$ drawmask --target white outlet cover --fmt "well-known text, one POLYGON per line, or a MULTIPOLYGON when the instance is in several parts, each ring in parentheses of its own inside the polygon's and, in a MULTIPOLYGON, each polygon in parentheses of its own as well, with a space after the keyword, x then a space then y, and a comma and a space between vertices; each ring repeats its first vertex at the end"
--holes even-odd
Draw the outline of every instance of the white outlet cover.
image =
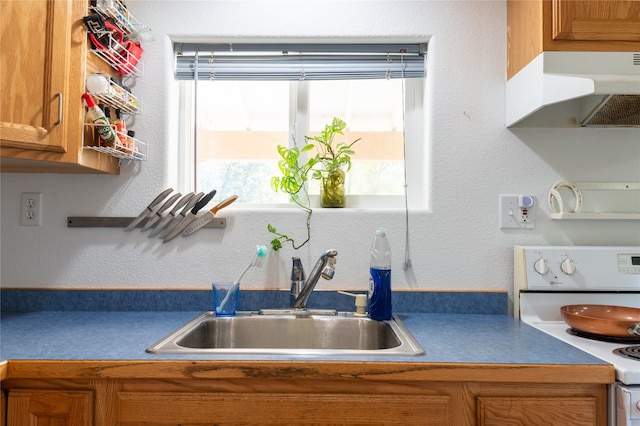
POLYGON ((24 226, 41 226, 42 222, 42 193, 24 192, 26 193, 21 193, 20 216, 20 224, 24 226))

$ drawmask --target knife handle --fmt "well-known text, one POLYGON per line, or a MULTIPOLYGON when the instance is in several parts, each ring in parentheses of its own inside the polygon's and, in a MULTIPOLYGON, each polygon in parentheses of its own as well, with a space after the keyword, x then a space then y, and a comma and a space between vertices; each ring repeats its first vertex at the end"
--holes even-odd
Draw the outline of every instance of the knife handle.
POLYGON ((191 211, 191 213, 195 214, 207 204, 208 204, 210 200, 214 197, 217 191, 215 189, 203 197, 200 201, 197 202, 191 211))
POLYGON ((151 210, 164 199, 167 195, 173 191, 173 188, 168 188, 161 193, 151 202, 147 208, 151 210))
POLYGON ((214 214, 221 209, 227 206, 235 201, 238 197, 238 195, 233 195, 220 202, 209 211, 213 214, 214 214))
POLYGON ((173 195, 167 200, 165 202, 156 213, 157 215, 161 215, 163 211, 167 209, 172 205, 173 205, 176 200, 182 195, 179 192, 173 195))
POLYGON ((193 207, 204 194, 203 192, 199 192, 193 196, 185 206, 183 210, 180 213, 180 215, 185 216, 190 212, 193 207))
POLYGON ((170 212, 171 215, 175 216, 175 214, 191 200, 195 193, 191 192, 182 197, 176 204, 172 209, 170 212))

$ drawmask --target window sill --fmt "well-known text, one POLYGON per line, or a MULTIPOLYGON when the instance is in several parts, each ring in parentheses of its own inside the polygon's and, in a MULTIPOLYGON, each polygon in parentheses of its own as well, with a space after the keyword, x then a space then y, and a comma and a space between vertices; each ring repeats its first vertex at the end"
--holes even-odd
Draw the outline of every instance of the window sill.
MULTIPOLYGON (((355 209, 362 210, 392 210, 405 209, 405 197, 398 195, 372 196, 348 196, 346 201, 347 207, 343 208, 324 208, 320 206, 320 199, 319 195, 311 195, 311 208, 315 211, 316 209, 333 210, 355 209)), ((264 209, 274 210, 279 209, 301 209, 293 203, 245 203, 237 202, 236 206, 240 208, 257 209, 263 210, 264 209)), ((415 207, 409 206, 412 211, 415 207)), ((420 206, 418 209, 422 209, 420 206)))

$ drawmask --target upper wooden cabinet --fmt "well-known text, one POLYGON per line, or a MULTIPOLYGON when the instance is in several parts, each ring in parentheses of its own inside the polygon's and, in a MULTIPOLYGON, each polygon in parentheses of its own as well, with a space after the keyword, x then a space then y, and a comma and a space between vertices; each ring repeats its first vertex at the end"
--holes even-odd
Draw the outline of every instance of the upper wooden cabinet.
MULTIPOLYGON (((552 40, 574 40, 618 42, 623 41, 640 42, 640 1, 636 0, 617 1, 611 0, 597 0, 579 1, 553 0, 552 5, 552 17, 553 21, 552 34, 552 40)), ((636 49, 640 48, 636 44, 636 49)))
POLYGON ((543 51, 640 51, 640 1, 635 0, 507 0, 507 48, 508 52, 507 77, 511 78, 515 74, 543 51))
POLYGON ((5 172, 119 173, 118 159, 95 151, 83 149, 83 106, 81 96, 84 90, 85 64, 87 57, 87 38, 82 19, 87 9, 87 2, 83 0, 2 0, 0 4, 0 66, 0 145, 1 169, 5 172))

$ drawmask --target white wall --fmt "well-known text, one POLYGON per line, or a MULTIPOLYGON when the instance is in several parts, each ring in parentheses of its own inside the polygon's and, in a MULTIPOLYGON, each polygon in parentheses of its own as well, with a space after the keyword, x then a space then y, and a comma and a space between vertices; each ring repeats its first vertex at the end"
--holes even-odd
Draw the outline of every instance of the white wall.
POLYGON ((279 228, 299 229, 302 237, 304 216, 299 210, 249 210, 233 205, 220 213, 228 219, 226 230, 204 229, 188 239, 179 238, 165 245, 137 231, 126 233, 118 229, 82 229, 66 227, 66 216, 134 216, 161 190, 172 185, 175 135, 170 131, 175 101, 170 90, 172 60, 170 37, 211 37, 236 41, 280 40, 290 38, 367 40, 383 36, 387 40, 419 40, 430 36, 428 79, 428 152, 430 156, 431 211, 410 212, 412 269, 405 273, 401 267, 404 257, 404 215, 403 211, 337 210, 315 210, 312 221, 312 243, 296 253, 288 246, 276 254, 271 253, 264 268, 248 272, 242 285, 255 288, 287 288, 291 255, 301 256, 308 272, 317 256, 330 247, 339 251, 335 280, 319 284, 319 288, 367 289, 369 247, 376 227, 386 226, 394 255, 393 283, 396 289, 455 290, 505 290, 512 286, 512 246, 516 244, 640 245, 640 221, 552 221, 547 217, 544 202, 549 187, 558 180, 590 181, 640 181, 640 137, 637 129, 583 129, 509 130, 504 127, 504 101, 506 57, 506 7, 504 1, 156 1, 128 0, 133 15, 153 29, 154 41, 144 43, 144 76, 135 81, 134 92, 144 100, 144 112, 131 127, 151 145, 150 160, 130 166, 125 164, 120 176, 33 174, 2 174, 1 282, 3 287, 90 288, 207 288, 213 279, 232 280, 251 259, 256 244, 268 244, 267 222, 279 228), (506 231, 498 229, 498 194, 527 193, 538 197, 536 228, 531 231, 506 231), (43 226, 37 227, 18 226, 20 192, 43 192, 43 226))

